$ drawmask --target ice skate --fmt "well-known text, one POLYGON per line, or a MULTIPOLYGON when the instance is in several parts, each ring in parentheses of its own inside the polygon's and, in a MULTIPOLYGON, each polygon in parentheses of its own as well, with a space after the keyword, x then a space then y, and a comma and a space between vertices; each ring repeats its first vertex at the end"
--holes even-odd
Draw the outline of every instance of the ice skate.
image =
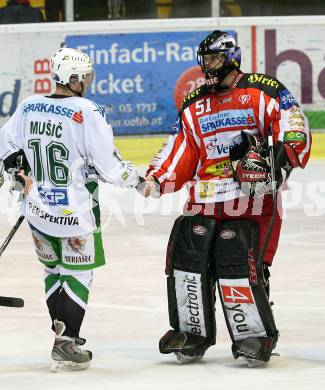
POLYGON ((195 362, 202 359, 207 348, 204 345, 205 340, 202 336, 194 335, 189 333, 172 330, 170 330, 160 339, 159 346, 160 352, 165 354, 170 353, 175 353, 177 360, 177 364, 186 364, 195 362))
MULTIPOLYGON (((247 357, 243 357, 247 364, 248 368, 262 368, 267 366, 268 365, 269 361, 267 361, 259 360, 247 357)), ((272 353, 271 356, 280 356, 280 354, 278 353, 272 353)))
POLYGON ((266 367, 268 363, 267 361, 263 361, 250 358, 246 357, 244 357, 242 358, 246 361, 248 369, 249 368, 261 368, 266 367))
POLYGON ((80 343, 74 338, 63 336, 65 329, 65 325, 63 322, 55 320, 55 324, 56 330, 56 335, 54 344, 51 355, 52 361, 51 372, 57 372, 61 370, 68 370, 70 371, 83 370, 88 368, 92 359, 92 352, 87 350, 83 350, 79 347, 80 343))
POLYGON ((233 347, 233 353, 235 360, 239 357, 244 359, 247 364, 249 368, 253 368, 266 367, 269 361, 271 356, 280 356, 276 353, 272 353, 272 349, 276 347, 276 340, 270 337, 250 337, 236 343, 233 347))

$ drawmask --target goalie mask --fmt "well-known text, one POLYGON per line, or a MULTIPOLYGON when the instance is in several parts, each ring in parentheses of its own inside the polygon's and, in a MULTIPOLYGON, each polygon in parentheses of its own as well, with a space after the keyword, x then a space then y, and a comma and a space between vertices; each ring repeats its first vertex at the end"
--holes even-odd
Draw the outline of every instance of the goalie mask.
POLYGON ((66 86, 71 90, 81 96, 85 94, 89 85, 94 81, 95 75, 92 62, 89 56, 79 50, 70 48, 62 48, 55 53, 51 60, 52 79, 57 83, 66 86), (76 83, 80 83, 82 88, 81 92, 79 93, 71 89, 70 84, 74 84, 76 83))
POLYGON ((231 71, 240 67, 241 59, 241 50, 236 44, 235 40, 231 35, 226 32, 215 30, 200 43, 197 53, 197 60, 207 81, 207 85, 219 85, 222 81, 231 71))

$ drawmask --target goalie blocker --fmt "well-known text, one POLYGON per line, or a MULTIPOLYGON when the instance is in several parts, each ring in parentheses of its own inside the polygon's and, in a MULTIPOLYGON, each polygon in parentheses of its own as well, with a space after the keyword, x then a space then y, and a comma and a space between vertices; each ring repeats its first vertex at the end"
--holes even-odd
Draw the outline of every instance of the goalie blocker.
POLYGON ((215 309, 215 286, 217 281, 220 298, 229 332, 232 340, 232 351, 235 358, 242 356, 252 359, 268 361, 277 342, 278 334, 266 291, 266 284, 262 269, 258 270, 256 262, 258 258, 258 226, 255 222, 247 220, 229 221, 219 223, 215 220, 201 215, 181 216, 175 222, 168 245, 166 266, 169 315, 170 324, 173 329, 167 332, 161 339, 159 345, 161 353, 178 353, 191 357, 201 357, 210 345, 215 344, 216 334, 215 309))

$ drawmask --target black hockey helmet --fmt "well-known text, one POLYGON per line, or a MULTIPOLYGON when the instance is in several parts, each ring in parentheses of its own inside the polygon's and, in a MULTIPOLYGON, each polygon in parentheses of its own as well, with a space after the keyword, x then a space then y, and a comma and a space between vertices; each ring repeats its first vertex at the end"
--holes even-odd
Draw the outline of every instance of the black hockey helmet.
POLYGON ((241 49, 237 46, 236 41, 229 33, 218 30, 215 30, 205 38, 200 44, 197 53, 197 61, 201 68, 207 80, 207 84, 219 84, 227 75, 231 71, 240 67, 241 59, 241 49))

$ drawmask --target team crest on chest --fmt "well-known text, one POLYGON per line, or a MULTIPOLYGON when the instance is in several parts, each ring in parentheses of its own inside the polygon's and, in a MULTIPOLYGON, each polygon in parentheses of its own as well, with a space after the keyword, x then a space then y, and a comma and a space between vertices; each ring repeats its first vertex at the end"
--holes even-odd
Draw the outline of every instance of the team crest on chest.
POLYGON ((242 94, 244 95, 240 95, 238 98, 238 100, 241 104, 245 104, 249 102, 251 98, 251 96, 247 94, 242 94))

